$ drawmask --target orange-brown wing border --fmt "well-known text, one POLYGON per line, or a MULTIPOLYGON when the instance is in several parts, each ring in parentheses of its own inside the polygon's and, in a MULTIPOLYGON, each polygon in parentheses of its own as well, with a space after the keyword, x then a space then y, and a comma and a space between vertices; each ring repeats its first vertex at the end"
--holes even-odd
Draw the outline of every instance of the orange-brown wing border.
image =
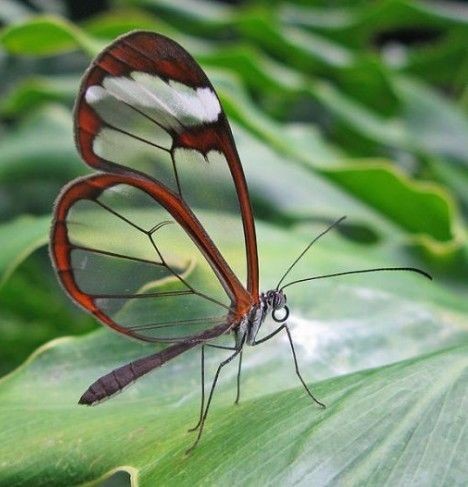
MULTIPOLYGON (((169 212, 176 222, 180 224, 204 256, 219 279, 231 300, 231 307, 228 315, 225 329, 219 326, 212 328, 215 337, 220 329, 227 331, 234 325, 246 314, 253 304, 252 295, 245 289, 231 269, 194 214, 178 197, 158 182, 148 178, 130 173, 124 174, 108 174, 100 173, 76 179, 64 187, 56 201, 50 239, 50 254, 59 280, 73 301, 96 317, 104 324, 125 335, 145 341, 159 341, 149 339, 132 330, 119 325, 97 307, 92 297, 80 289, 74 278, 71 260, 71 254, 73 247, 68 235, 67 222, 67 216, 69 211, 76 202, 82 199, 95 199, 105 190, 120 184, 130 185, 143 191, 153 198, 169 212)), ((189 340, 205 340, 211 338, 210 329, 200 334, 194 336, 189 340)))
MULTIPOLYGON (((176 42, 162 35, 149 31, 134 31, 119 37, 96 57, 83 77, 74 110, 75 141, 79 151, 86 163, 96 169, 112 173, 139 172, 103 159, 95 154, 92 149, 93 140, 101 127, 101 119, 85 101, 85 90, 92 84, 100 84, 106 75, 119 76, 128 74, 132 69, 154 74, 165 80, 174 80, 192 87, 208 87, 215 93, 215 89, 202 69, 190 54, 176 42)), ((218 120, 178 134, 174 134, 174 148, 184 148, 196 150, 206 155, 210 150, 216 150, 223 153, 226 157, 238 196, 243 226, 247 259, 247 288, 255 302, 259 300, 259 269, 255 225, 245 176, 229 124, 222 109, 218 120)))

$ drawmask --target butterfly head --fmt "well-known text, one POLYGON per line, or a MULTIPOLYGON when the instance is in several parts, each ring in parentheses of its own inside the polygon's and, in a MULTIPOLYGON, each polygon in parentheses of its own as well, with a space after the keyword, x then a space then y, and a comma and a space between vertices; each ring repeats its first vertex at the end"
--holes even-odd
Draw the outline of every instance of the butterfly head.
POLYGON ((277 322, 285 322, 289 315, 289 309, 286 305, 287 301, 287 297, 282 290, 275 289, 265 292, 265 299, 267 304, 272 310, 272 315, 273 319, 277 322))
POLYGON ((287 299, 282 290, 274 289, 261 294, 259 305, 252 307, 250 312, 241 323, 240 326, 241 332, 239 336, 246 336, 246 343, 250 345, 256 345, 256 337, 268 313, 271 311, 273 320, 280 323, 284 322, 289 317, 289 310, 286 305, 287 299))

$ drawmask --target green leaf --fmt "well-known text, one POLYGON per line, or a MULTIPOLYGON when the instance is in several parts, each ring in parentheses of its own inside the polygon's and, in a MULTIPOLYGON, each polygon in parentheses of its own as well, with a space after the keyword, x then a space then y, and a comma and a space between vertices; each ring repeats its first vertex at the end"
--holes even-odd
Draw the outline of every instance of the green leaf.
POLYGON ((449 87, 450 92, 456 95, 464 90, 466 82, 468 67, 468 57, 466 51, 466 33, 455 28, 444 39, 437 43, 423 46, 419 49, 414 49, 407 54, 407 58, 401 67, 402 72, 416 76, 428 83, 436 83, 443 86, 444 88, 449 87))
POLYGON ((357 164, 353 167, 349 165, 336 170, 328 170, 327 174, 334 180, 354 194, 358 195, 372 206, 388 216, 412 234, 417 239, 421 239, 435 254, 448 252, 447 243, 451 246, 461 242, 463 230, 455 223, 452 229, 451 222, 455 213, 453 202, 448 194, 443 192, 440 187, 432 183, 425 183, 412 181, 402 172, 384 162, 380 164, 369 164, 366 169, 365 164, 357 164), (420 218, 421 214, 432 215, 429 223, 420 218), (382 193, 381 188, 388 188, 382 193))
POLYGON ((37 107, 47 102, 63 102, 68 103, 73 100, 78 89, 79 78, 75 76, 35 76, 26 79, 14 87, 0 102, 0 112, 7 116, 11 116, 30 112, 37 107))
POLYGON ((327 73, 337 69, 342 69, 351 66, 355 61, 354 53, 343 46, 319 35, 294 27, 280 25, 272 12, 264 9, 252 9, 245 12, 236 19, 236 27, 243 37, 260 46, 273 55, 280 58, 284 62, 306 73, 327 73))
POLYGON ((407 137, 417 148, 425 153, 449 157, 468 168, 468 122, 464 113, 456 107, 453 103, 439 95, 432 89, 421 82, 401 76, 393 78, 398 93, 403 102, 403 115, 405 122, 405 132, 407 137))
POLYGON ((234 11, 231 6, 220 3, 215 3, 205 0, 182 0, 175 2, 168 0, 123 0, 123 4, 140 7, 144 7, 155 13, 157 17, 162 18, 184 32, 201 33, 218 32, 227 27, 231 24, 234 11))
POLYGON ((58 336, 65 334, 81 334, 92 330, 97 326, 93 319, 74 306, 67 298, 60 287, 52 270, 45 248, 28 258, 13 272, 7 281, 0 289, 0 328, 1 332, 0 349, 0 376, 8 372, 22 363, 37 347, 58 336))
POLYGON ((39 16, 30 20, 4 28, 0 33, 0 44, 9 52, 13 54, 23 55, 46 56, 57 54, 80 48, 91 55, 95 55, 105 45, 93 39, 78 28, 64 19, 53 16, 39 16))
MULTIPOLYGON (((119 398, 108 404, 89 410, 73 404, 77 396, 69 382, 84 387, 86 383, 73 367, 85 366, 89 376, 90 364, 77 361, 79 351, 90 357, 91 348, 77 347, 75 341, 61 340, 54 346, 43 349, 31 364, 2 382, 2 422, 10 427, 2 429, 2 459, 10 466, 3 472, 3 480, 10 486, 26 485, 24 479, 37 485, 46 485, 50 479, 62 484, 76 484, 97 479, 116 470, 127 470, 133 478, 133 485, 147 486, 161 484, 193 485, 199 483, 241 485, 260 482, 281 485, 292 481, 297 485, 324 485, 333 481, 357 486, 365 482, 405 485, 411 482, 422 483, 428 478, 437 480, 438 485, 462 485, 465 477, 464 454, 467 440, 463 426, 467 419, 466 408, 459 407, 466 401, 467 369, 466 346, 382 368, 333 379, 315 385, 314 390, 329 406, 325 411, 316 410, 300 389, 275 393, 254 399, 247 399, 237 408, 218 396, 201 445, 188 458, 183 455, 192 438, 185 430, 195 419, 196 400, 191 392, 181 406, 175 406, 188 391, 187 384, 171 383, 177 376, 168 372, 170 366, 158 372, 158 380, 147 381, 132 398, 119 398), (54 375, 48 380, 44 377, 47 372, 54 375), (64 357, 67 352, 74 363, 64 357), (64 367, 57 378, 60 364, 64 367), (383 460, 387 468, 379 468, 383 460)), ((259 378, 253 375, 248 378, 254 387, 262 387, 259 378)))
POLYGON ((17 128, 6 134, 0 145, 0 182, 6 183, 55 177, 60 180, 65 181, 75 176, 83 174, 85 170, 85 166, 80 160, 73 142, 73 131, 70 111, 59 106, 49 105, 41 109, 33 112, 21 122, 17 128))
POLYGON ((465 210, 468 209, 468 195, 466 189, 468 186, 468 172, 460 165, 455 162, 453 163, 438 157, 434 157, 428 159, 428 165, 434 178, 442 182, 456 194, 465 210))
MULTIPOLYGON (((463 453, 467 438, 459 435, 465 418, 467 347, 450 348, 468 341, 467 309, 463 299, 446 296, 438 285, 421 280, 416 276, 375 275, 368 278, 351 277, 317 286, 305 285, 288 288, 293 333, 302 371, 308 382, 329 378, 312 386, 314 393, 329 406, 324 412, 314 407, 295 381, 288 342, 283 337, 254 349, 246 350, 241 406, 233 407, 236 366, 225 369, 200 446, 190 457, 183 456, 194 437, 185 431, 195 422, 199 404, 199 355, 191 352, 139 381, 121 395, 92 409, 76 405, 77 400, 89 383, 116 366, 154 351, 153 346, 134 343, 105 330, 80 338, 63 338, 41 348, 26 364, 0 382, 0 421, 7 426, 0 431, 0 455, 5 466, 1 480, 8 485, 45 485, 51 479, 63 485, 91 482, 119 469, 130 471, 135 485, 216 483, 246 485, 253 481, 281 485, 289 478, 301 486, 339 480, 350 484, 413 476, 416 482, 423 473, 456 485, 463 476, 463 453), (450 464, 440 450, 452 452, 450 464), (389 362, 410 358, 405 362, 385 366, 389 362), (387 469, 378 469, 384 458, 387 469), (359 371, 341 378, 335 375, 359 371), (414 470, 419 461, 424 468, 414 470), (457 301, 460 310, 450 306, 457 301)), ((263 286, 272 286, 293 256, 303 247, 306 240, 259 224, 258 231, 261 246, 263 286)), ((302 264, 316 272, 375 264, 362 252, 337 252, 330 240, 323 240, 302 264)), ((226 352, 208 350, 207 373, 211 378, 215 368, 226 352)))
POLYGON ((367 142, 372 141, 379 144, 384 144, 392 146, 405 147, 407 143, 404 130, 405 128, 400 120, 392 118, 386 119, 377 113, 361 104, 346 94, 341 92, 329 83, 319 82, 320 83, 310 84, 308 89, 310 96, 317 100, 332 114, 346 124, 346 128, 350 129, 356 134, 363 138, 367 142))
POLYGON ((405 26, 429 26, 449 29, 467 24, 467 18, 456 3, 452 5, 440 2, 425 2, 410 0, 388 0, 384 2, 342 2, 337 6, 330 6, 326 1, 324 5, 311 6, 309 2, 304 2, 284 3, 280 11, 283 22, 320 31, 340 40, 348 39, 353 46, 362 47, 356 40, 368 41, 371 36, 380 31, 405 26), (352 34, 359 34, 357 38, 352 34))
POLYGON ((303 77, 300 73, 261 54, 261 52, 247 44, 238 43, 218 48, 212 45, 210 49, 202 50, 195 53, 198 61, 205 66, 217 68, 222 68, 234 72, 240 77, 247 86, 254 88, 260 93, 270 90, 276 94, 285 97, 289 94, 297 94, 301 89, 304 83, 303 77))
POLYGON ((0 225, 0 246, 2 250, 0 254, 0 286, 2 286, 16 267, 32 252, 47 242, 48 231, 50 223, 50 217, 38 217, 24 216, 0 225))
POLYGON ((364 202, 410 234, 412 242, 434 256, 445 258, 458 251, 464 240, 464 234, 459 224, 457 210, 451 197, 439 186, 410 179, 389 163, 383 160, 355 161, 348 161, 327 145, 315 133, 313 127, 307 125, 298 131, 291 127, 278 124, 254 107, 233 78, 218 80, 212 76, 215 80, 225 108, 231 117, 279 152, 289 158, 293 163, 300 164, 328 178, 355 197, 364 202), (420 219, 421 214, 432 216, 426 219, 420 219), (395 202, 402 202, 402 197, 406 204, 401 206, 395 202))
POLYGON ((133 30, 151 30, 172 37, 180 35, 178 31, 170 27, 159 18, 146 12, 135 9, 117 9, 106 11, 85 21, 81 26, 87 33, 87 34, 97 38, 107 39, 111 41, 117 37, 133 30))

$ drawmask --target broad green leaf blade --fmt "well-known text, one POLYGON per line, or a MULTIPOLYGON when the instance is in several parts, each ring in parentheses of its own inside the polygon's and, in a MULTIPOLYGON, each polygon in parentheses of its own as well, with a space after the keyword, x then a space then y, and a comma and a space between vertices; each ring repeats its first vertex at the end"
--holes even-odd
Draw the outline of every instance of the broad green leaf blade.
POLYGON ((99 325, 88 315, 83 313, 70 303, 52 272, 46 250, 42 248, 42 252, 36 253, 15 270, 0 289, 0 328, 1 332, 0 349, 0 375, 6 374, 18 366, 35 350, 46 342, 58 336, 69 334, 77 335, 93 330, 99 325))
MULTIPOLYGON (((416 458, 404 448, 416 424, 431 432, 438 412, 437 405, 445 394, 460 394, 466 379, 458 376, 466 365, 465 349, 455 349, 418 359, 420 354, 468 342, 467 303, 442 290, 439 285, 408 275, 382 275, 358 276, 288 288, 288 297, 292 312, 290 321, 303 374, 310 382, 414 356, 409 362, 328 380, 313 387, 314 393, 330 406, 325 412, 313 407, 295 381, 289 347, 284 335, 255 349, 246 349, 241 407, 232 406, 236 373, 235 363, 224 371, 202 443, 190 458, 183 455, 192 438, 186 431, 196 420, 199 403, 199 356, 195 351, 183 355, 169 365, 144 378, 114 399, 91 409, 78 406, 76 401, 87 386, 101 375, 133 359, 154 352, 154 346, 140 344, 103 330, 82 338, 57 340, 37 352, 25 365, 0 382, 0 422, 5 426, 0 433, 0 456, 6 466, 2 479, 9 485, 24 485, 24 480, 39 485, 66 485, 95 480, 119 468, 131 471, 137 485, 168 484, 177 475, 177 485, 217 482, 246 485, 257 476, 264 483, 283 484, 288 477, 303 485, 336 479, 382 479, 377 467, 382 458, 402 458, 394 465, 391 460, 386 475, 400 475, 400 469, 411 469, 415 459, 426 462, 419 449, 422 440, 415 443, 416 458), (395 430, 394 416, 408 418, 395 430), (376 455, 361 456, 372 444, 376 455)), ((272 287, 294 255, 303 248, 306 240, 259 224, 258 231, 262 261, 262 289, 272 287)), ((362 253, 341 247, 329 239, 316 246, 303 262, 299 275, 362 267, 380 263, 362 253)), ((435 429, 427 453, 435 476, 447 466, 439 461, 437 446, 452 439, 454 426, 463 396, 444 406, 444 430, 435 429)), ((208 351, 207 374, 210 378, 226 352, 208 351)), ((455 452, 453 468, 447 473, 459 480, 462 439, 455 452)), ((267 322, 265 333, 275 324, 267 322)))
POLYGON ((420 359, 325 382, 316 386, 316 392, 325 395, 330 406, 326 412, 314 412, 299 390, 279 394, 247 403, 241 407, 239 412, 227 409, 217 412, 212 438, 181 467, 177 446, 152 467, 140 475, 142 486, 173 481, 181 485, 193 485, 192 482, 238 485, 362 485, 366 483, 373 485, 422 485, 428 478, 443 486, 462 485, 467 475, 464 454, 468 439, 464 424, 467 419, 466 408, 461 413, 458 406, 464 407, 467 403, 468 362, 466 346, 420 359), (395 417, 399 417, 399 424, 395 429, 395 417), (227 445, 221 449, 217 448, 220 444, 227 445))
MULTIPOLYGON (((98 478, 117 469, 130 471, 134 485, 147 486, 175 483, 179 485, 210 484, 216 483, 234 485, 264 484, 326 485, 333 484, 360 485, 364 483, 398 485, 421 484, 429 477, 442 486, 462 485, 467 474, 464 456, 468 439, 464 425, 467 419, 468 346, 451 349, 391 366, 360 372, 314 385, 312 390, 329 405, 326 411, 315 409, 300 388, 250 399, 248 389, 260 389, 264 382, 254 370, 248 372, 243 403, 238 407, 229 404, 234 390, 219 392, 202 443, 189 458, 183 455, 192 438, 186 430, 195 419, 197 409, 196 386, 191 372, 180 368, 190 364, 171 364, 135 389, 108 403, 94 408, 84 408, 74 404, 77 395, 74 389, 85 386, 82 375, 90 375, 90 364, 81 359, 90 357, 92 340, 88 339, 88 348, 74 340, 63 339, 43 349, 33 361, 0 383, 1 410, 2 438, 3 481, 9 486, 36 485, 74 485, 98 478)), ((95 350, 105 359, 110 350, 95 350)), ((232 387, 235 375, 231 370, 228 374, 232 387)))
POLYGON ((463 230, 456 224, 451 228, 450 221, 456 212, 452 198, 436 184, 413 181, 398 169, 382 162, 367 165, 359 164, 353 166, 343 167, 335 171, 331 170, 326 171, 330 178, 338 182, 353 193, 358 195, 371 206, 379 209, 412 234, 415 241, 419 240, 422 245, 430 249, 434 255, 450 253, 462 240, 463 230), (422 213, 431 214, 430 223, 419 217, 422 213), (384 193, 381 188, 389 188, 384 193), (395 200, 400 203, 395 206, 395 200))

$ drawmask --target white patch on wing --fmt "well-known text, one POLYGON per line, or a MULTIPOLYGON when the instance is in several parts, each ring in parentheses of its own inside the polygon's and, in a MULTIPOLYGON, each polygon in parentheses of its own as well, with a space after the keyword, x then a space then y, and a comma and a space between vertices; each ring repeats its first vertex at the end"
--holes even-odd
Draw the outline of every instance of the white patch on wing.
POLYGON ((218 98, 212 89, 208 87, 203 87, 195 89, 181 83, 171 80, 167 83, 158 77, 148 73, 135 71, 131 73, 129 77, 120 77, 108 76, 104 78, 101 85, 92 85, 86 90, 85 97, 86 101, 106 123, 114 127, 146 140, 169 150, 172 144, 172 139, 168 131, 173 130, 180 132, 187 126, 195 126, 216 121, 221 113, 221 108, 218 98))
POLYGON ((158 101, 159 105, 166 107, 168 111, 184 125, 188 125, 192 126, 216 121, 221 111, 218 99, 213 91, 209 88, 198 88, 195 90, 183 84, 173 81, 167 83, 159 78, 143 72, 134 72, 130 75, 135 81, 144 86, 151 92, 158 101))
POLYGON ((103 81, 104 88, 113 96, 137 108, 145 113, 166 128, 178 131, 184 126, 193 126, 216 121, 221 113, 221 107, 215 93, 208 87, 194 89, 186 85, 173 81, 167 83, 160 78, 144 72, 132 72, 129 77, 106 77, 103 81))
POLYGON ((189 124, 192 119, 195 124, 202 122, 215 122, 218 118, 221 111, 221 107, 218 99, 215 93, 208 87, 194 89, 188 86, 178 82, 170 80, 168 84, 172 90, 172 96, 179 98, 175 100, 181 114, 189 119, 187 123, 189 124))
POLYGON ((206 88, 197 88, 197 94, 198 98, 202 106, 204 107, 206 115, 206 121, 213 122, 217 120, 221 112, 221 107, 218 99, 214 92, 210 88, 204 87, 206 88))
POLYGON ((113 96, 136 108, 147 115, 158 123, 166 128, 177 130, 181 128, 181 124, 177 119, 171 108, 164 104, 156 97, 154 93, 145 86, 135 80, 125 77, 106 77, 103 81, 104 88, 113 96))

